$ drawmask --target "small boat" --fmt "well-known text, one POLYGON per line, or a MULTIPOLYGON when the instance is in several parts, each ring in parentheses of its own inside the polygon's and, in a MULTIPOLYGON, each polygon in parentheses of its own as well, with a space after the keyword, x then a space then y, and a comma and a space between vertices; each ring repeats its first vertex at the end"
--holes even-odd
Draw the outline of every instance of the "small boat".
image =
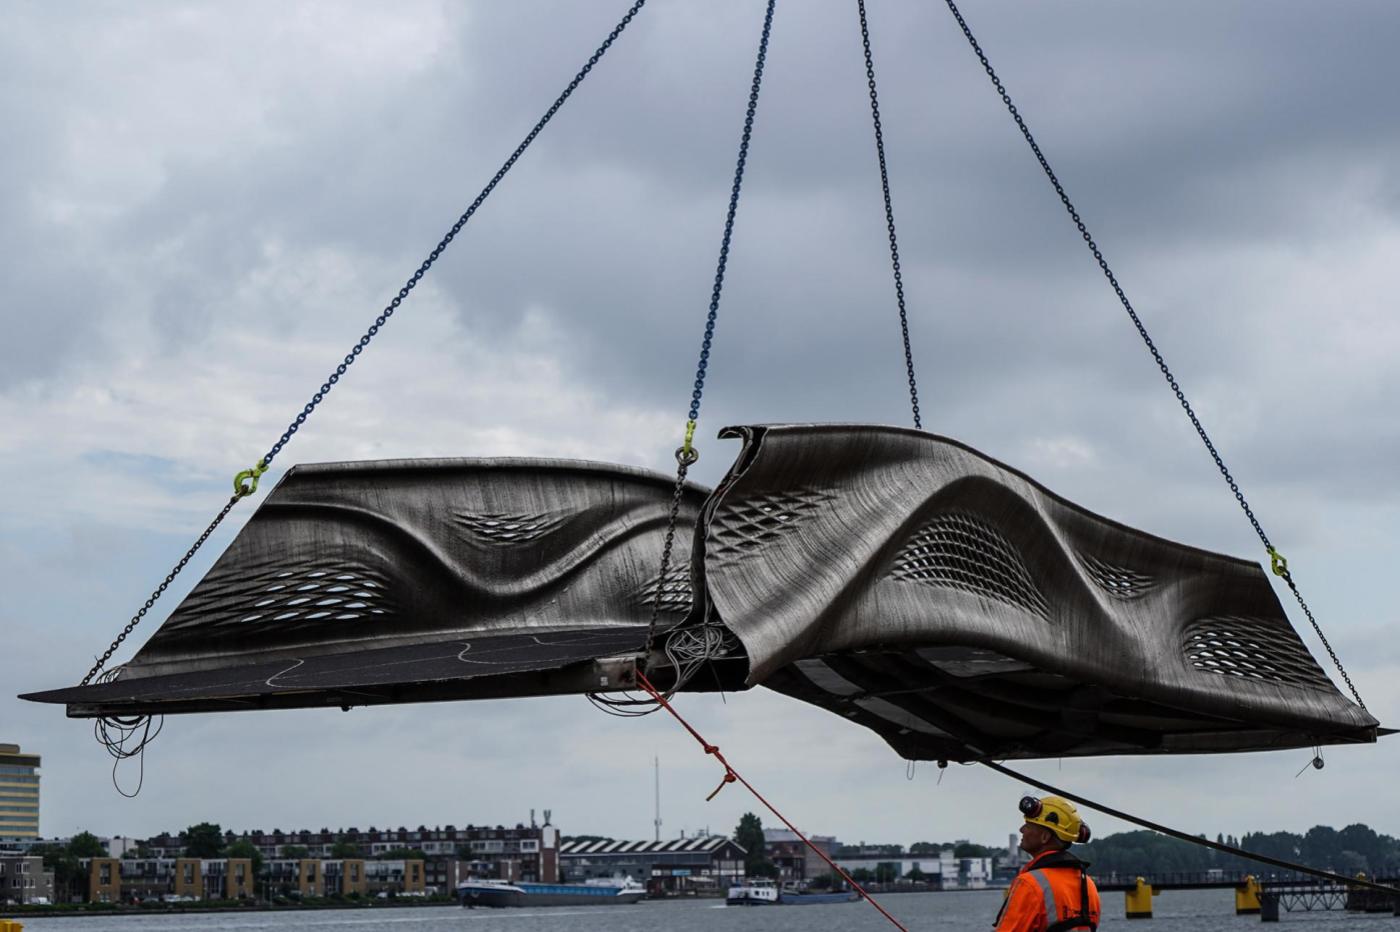
POLYGON ((734 885, 729 888, 726 898, 726 905, 777 905, 780 900, 780 890, 774 881, 766 879, 751 879, 734 885))
POLYGON ((581 884, 559 883, 510 882, 494 880, 468 880, 458 885, 456 893, 463 906, 469 908, 478 906, 498 908, 508 907, 561 906, 634 904, 646 895, 645 888, 630 878, 619 880, 591 880, 581 884))
POLYGON ((853 891, 812 893, 783 889, 771 879, 752 879, 730 887, 726 899, 726 905, 812 905, 851 902, 859 899, 859 894, 853 891))

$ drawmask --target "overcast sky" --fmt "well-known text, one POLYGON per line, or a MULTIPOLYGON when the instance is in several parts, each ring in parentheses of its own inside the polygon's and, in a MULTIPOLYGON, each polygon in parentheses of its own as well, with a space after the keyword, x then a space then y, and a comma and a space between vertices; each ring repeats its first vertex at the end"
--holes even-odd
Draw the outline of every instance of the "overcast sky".
MULTIPOLYGON (((624 13, 623 1, 505 3, 7 4, 0 16, 0 320, 0 737, 44 756, 42 832, 144 835, 209 819, 232 829, 510 823, 547 808, 563 832, 650 838, 654 756, 661 759, 663 833, 730 830, 755 803, 735 786, 704 802, 722 773, 671 720, 608 718, 581 697, 173 717, 146 756, 145 789, 135 801, 119 797, 88 725, 13 694, 74 684, 227 498, 232 474, 257 460, 624 13)), ((1392 310, 1400 280, 1400 8, 1385 2, 967 2, 964 13, 1314 608, 1372 712, 1387 725, 1400 719, 1397 572, 1400 320, 1392 310)), ((292 463, 385 457, 526 455, 593 459, 670 471, 687 408, 762 15, 761 0, 652 0, 278 461, 271 480, 292 463)), ((1258 559, 1261 548, 942 3, 870 0, 871 29, 925 427, 971 444, 1102 515, 1193 545, 1258 559)), ((712 438, 724 424, 797 421, 910 422, 855 2, 781 0, 778 7, 699 431, 699 481, 714 483, 738 447, 712 438)), ((977 767, 907 767, 874 733, 762 689, 727 697, 685 697, 681 707, 741 772, 804 829, 849 841, 1004 840, 1017 824, 1017 784, 977 767)), ((1400 835, 1400 738, 1374 746, 1325 750, 1326 769, 1296 775, 1311 753, 1041 761, 1026 771, 1195 833, 1367 824, 1400 835)), ((133 637, 132 648, 157 628, 257 505, 240 506, 133 637)), ((1315 654, 1327 660, 1304 618, 1291 616, 1315 654)), ((1099 834, 1126 827, 1089 814, 1099 834)))

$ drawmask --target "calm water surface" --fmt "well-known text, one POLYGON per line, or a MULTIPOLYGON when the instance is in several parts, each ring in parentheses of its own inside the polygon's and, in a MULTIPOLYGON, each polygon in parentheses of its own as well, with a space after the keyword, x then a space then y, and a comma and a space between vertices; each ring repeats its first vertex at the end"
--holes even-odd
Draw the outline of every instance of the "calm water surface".
MULTIPOLYGON (((788 907, 726 907, 711 900, 643 902, 632 906, 581 907, 493 910, 452 907, 362 911, 285 912, 246 916, 228 914, 160 916, 33 918, 24 920, 25 932, 296 932, 374 932, 543 932, 560 929, 569 932, 710 932, 837 930, 860 932, 894 929, 868 903, 788 907)), ((1257 916, 1234 916, 1232 891, 1167 892, 1154 899, 1154 920, 1124 920, 1122 893, 1104 894, 1104 928, 1137 932, 1187 927, 1196 932, 1253 932, 1262 925, 1257 916)), ((989 930, 1001 900, 1000 891, 886 895, 879 902, 911 930, 947 929, 989 930)), ((1335 932, 1400 932, 1400 917, 1335 912, 1281 913, 1281 924, 1296 929, 1324 927, 1335 932)))

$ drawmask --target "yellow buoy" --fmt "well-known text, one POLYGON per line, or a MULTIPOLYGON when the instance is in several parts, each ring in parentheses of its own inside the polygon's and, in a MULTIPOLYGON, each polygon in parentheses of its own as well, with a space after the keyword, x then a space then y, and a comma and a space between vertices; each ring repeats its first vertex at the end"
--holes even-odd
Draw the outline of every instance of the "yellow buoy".
POLYGON ((1261 910, 1260 892, 1261 888, 1256 878, 1252 875, 1248 875, 1242 885, 1235 888, 1235 910, 1237 915, 1254 914, 1259 914, 1261 910))
POLYGON ((1138 877, 1134 888, 1129 890, 1125 891, 1126 909, 1126 915, 1127 919, 1151 918, 1153 914, 1152 907, 1152 899, 1155 893, 1151 885, 1146 882, 1144 878, 1138 877))

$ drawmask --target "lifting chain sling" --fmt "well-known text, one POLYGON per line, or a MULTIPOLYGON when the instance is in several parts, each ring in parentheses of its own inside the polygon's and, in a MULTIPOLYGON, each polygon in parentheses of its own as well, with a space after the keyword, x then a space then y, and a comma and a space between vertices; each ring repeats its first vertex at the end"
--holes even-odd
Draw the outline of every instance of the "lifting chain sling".
POLYGON ((1304 599, 1288 567, 1287 560, 1275 549, 1240 488, 1186 397, 1184 392, 1108 264, 1100 249, 1049 163, 1026 123, 954 1, 945 0, 946 4, 1060 200, 1113 290, 1159 369, 1268 553, 1272 571, 1286 583, 1359 707, 1366 711, 1365 703, 1304 599))

